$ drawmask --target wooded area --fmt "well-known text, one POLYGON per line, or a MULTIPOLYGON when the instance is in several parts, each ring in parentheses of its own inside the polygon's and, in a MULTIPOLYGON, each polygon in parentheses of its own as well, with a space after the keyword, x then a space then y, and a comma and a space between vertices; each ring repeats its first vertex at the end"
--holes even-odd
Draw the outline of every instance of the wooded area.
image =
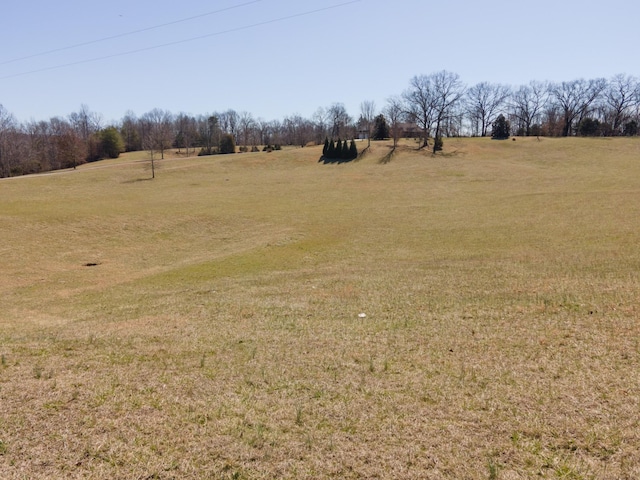
POLYGON ((532 81, 528 84, 515 87, 489 82, 466 86, 456 73, 441 71, 413 77, 404 93, 390 97, 382 108, 378 109, 373 101, 363 101, 358 117, 350 115, 342 102, 319 108, 309 119, 296 114, 277 121, 256 118, 249 112, 226 111, 194 115, 155 109, 140 116, 130 111, 114 125, 105 125, 102 116, 85 105, 65 117, 20 122, 0 104, 0 178, 66 168, 74 168, 79 164, 117 156, 122 152, 148 150, 152 159, 169 148, 183 149, 186 155, 199 153, 204 155, 234 151, 237 144, 245 151, 257 146, 322 144, 326 138, 372 139, 376 118, 384 120, 389 135, 396 139, 408 135, 419 137, 421 148, 427 147, 431 138, 434 152, 441 146, 443 137, 491 135, 490 127, 501 114, 507 120, 512 134, 522 136, 637 136, 640 117, 640 80, 620 73, 609 80, 603 78, 557 82, 532 81))

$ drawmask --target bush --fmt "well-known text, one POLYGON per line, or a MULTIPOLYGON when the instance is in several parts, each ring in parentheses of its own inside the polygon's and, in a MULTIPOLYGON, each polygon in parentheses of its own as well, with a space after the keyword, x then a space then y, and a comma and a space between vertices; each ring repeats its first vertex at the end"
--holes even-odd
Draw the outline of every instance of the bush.
POLYGON ((578 124, 578 131, 581 136, 598 136, 600 133, 600 124, 599 120, 590 118, 585 118, 578 124))
POLYGON ((539 136, 543 135, 543 133, 542 128, 540 124, 535 124, 531 126, 530 133, 531 136, 539 136))
POLYGON ((216 153, 213 149, 205 147, 202 147, 198 154, 198 156, 208 156, 213 155, 216 153))
POLYGON ((623 134, 626 136, 634 136, 638 134, 638 122, 634 120, 631 121, 624 124, 623 134))
POLYGON ((234 139, 233 135, 225 134, 220 138, 219 153, 226 154, 235 153, 236 151, 235 139, 234 139))
POLYGON ((125 148, 124 142, 120 133, 115 127, 108 127, 100 132, 99 135, 100 143, 99 148, 101 155, 110 158, 119 158, 120 153, 124 152, 125 148))

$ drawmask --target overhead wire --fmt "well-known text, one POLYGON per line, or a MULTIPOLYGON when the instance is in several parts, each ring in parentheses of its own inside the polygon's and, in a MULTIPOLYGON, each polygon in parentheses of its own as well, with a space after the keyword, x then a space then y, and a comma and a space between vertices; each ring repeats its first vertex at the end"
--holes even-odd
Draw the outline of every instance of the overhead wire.
POLYGON ((48 71, 100 61, 109 59, 168 47, 204 39, 242 31, 262 26, 268 25, 315 14, 325 11, 341 8, 351 4, 358 3, 363 0, 351 0, 342 3, 277 18, 221 31, 189 38, 123 52, 57 65, 4 76, 0 76, 0 80, 3 80, 48 71))
POLYGON ((260 2, 261 0, 252 0, 247 2, 217 10, 200 14, 185 18, 132 31, 122 33, 97 39, 57 48, 0 62, 0 66, 38 57, 73 49, 94 44, 142 33, 161 28, 217 14, 236 9, 260 2))

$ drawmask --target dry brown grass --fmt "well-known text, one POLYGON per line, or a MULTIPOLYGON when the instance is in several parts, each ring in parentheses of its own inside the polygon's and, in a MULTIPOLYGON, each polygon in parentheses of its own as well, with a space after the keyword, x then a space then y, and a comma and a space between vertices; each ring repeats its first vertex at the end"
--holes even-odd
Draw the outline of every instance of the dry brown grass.
POLYGON ((362 160, 342 165, 319 165, 319 147, 223 157, 166 160, 152 182, 142 164, 126 159, 84 166, 73 173, 0 181, 0 478, 529 478, 640 478, 640 358, 639 289, 640 147, 638 140, 532 139, 504 142, 477 139, 445 140, 444 155, 417 153, 409 141, 386 164, 379 164, 390 146, 377 143, 362 160))

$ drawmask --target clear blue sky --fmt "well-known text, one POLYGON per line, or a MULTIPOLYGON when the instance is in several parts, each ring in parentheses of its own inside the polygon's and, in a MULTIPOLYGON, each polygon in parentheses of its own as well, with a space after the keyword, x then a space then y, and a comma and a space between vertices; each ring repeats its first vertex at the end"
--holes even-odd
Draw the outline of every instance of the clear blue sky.
POLYGON ((483 81, 519 85, 535 80, 561 81, 582 78, 610 77, 618 72, 640 77, 638 57, 640 6, 639 0, 540 0, 533 2, 506 0, 481 1, 473 0, 361 0, 347 4, 347 0, 179 0, 57 0, 4 0, 1 10, 3 23, 0 33, 0 103, 21 121, 43 120, 77 111, 82 103, 103 116, 105 123, 121 119, 128 110, 140 115, 154 108, 196 114, 235 109, 269 120, 297 114, 310 118, 317 108, 341 101, 352 116, 358 117, 360 102, 373 99, 380 109, 389 96, 403 92, 412 76, 446 70, 457 73, 468 86, 483 81), (149 29, 192 17, 198 18, 149 29), (85 43, 77 48, 62 48, 85 43))

